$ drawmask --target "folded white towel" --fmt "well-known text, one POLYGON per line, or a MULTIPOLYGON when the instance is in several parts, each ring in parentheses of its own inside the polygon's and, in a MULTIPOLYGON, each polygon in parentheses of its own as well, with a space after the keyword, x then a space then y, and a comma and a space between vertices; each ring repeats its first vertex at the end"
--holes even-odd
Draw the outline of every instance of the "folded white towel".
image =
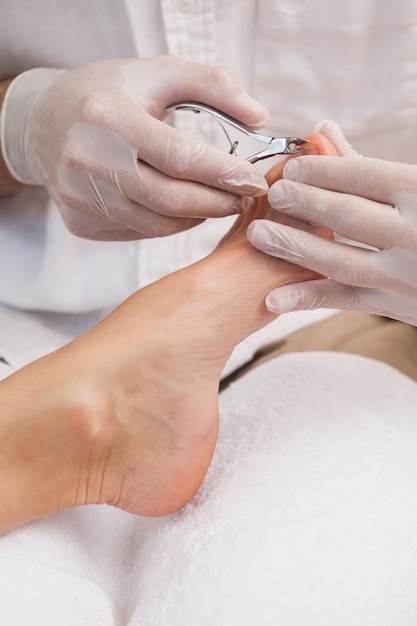
POLYGON ((351 355, 323 353, 296 353, 268 362, 228 388, 220 397, 221 427, 217 450, 204 484, 194 499, 179 514, 155 520, 139 518, 105 507, 87 507, 51 516, 5 535, 0 541, 0 624, 7 626, 87 626, 205 626, 320 626, 414 626, 417 622, 417 417, 417 384, 387 365, 351 355))

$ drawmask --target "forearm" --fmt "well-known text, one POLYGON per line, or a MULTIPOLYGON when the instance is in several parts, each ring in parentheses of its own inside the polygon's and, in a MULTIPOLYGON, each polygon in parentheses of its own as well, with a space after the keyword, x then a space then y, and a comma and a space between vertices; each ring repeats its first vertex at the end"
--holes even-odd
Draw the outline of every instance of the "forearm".
MULTIPOLYGON (((11 195, 17 192, 24 187, 20 182, 16 181, 9 171, 3 157, 3 147, 0 142, 0 197, 11 195)), ((0 80, 0 117, 1 115, 1 107, 5 98, 7 89, 14 78, 0 80)), ((0 140, 1 142, 1 135, 0 140)))

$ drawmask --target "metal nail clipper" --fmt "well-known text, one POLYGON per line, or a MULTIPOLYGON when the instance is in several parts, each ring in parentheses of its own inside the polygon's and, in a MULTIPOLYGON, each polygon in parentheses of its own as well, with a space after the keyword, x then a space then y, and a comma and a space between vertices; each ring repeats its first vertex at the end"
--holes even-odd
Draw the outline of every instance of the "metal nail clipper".
POLYGON ((230 154, 235 154, 239 141, 232 141, 226 127, 230 127, 240 132, 249 138, 267 145, 265 149, 258 152, 245 159, 252 163, 271 157, 278 155, 293 155, 302 152, 307 146, 308 140, 297 137, 274 137, 258 133, 248 128, 233 118, 212 107, 194 102, 181 102, 169 108, 170 111, 177 110, 182 110, 191 111, 197 114, 203 113, 208 115, 215 119, 221 127, 227 138, 230 145, 230 154))

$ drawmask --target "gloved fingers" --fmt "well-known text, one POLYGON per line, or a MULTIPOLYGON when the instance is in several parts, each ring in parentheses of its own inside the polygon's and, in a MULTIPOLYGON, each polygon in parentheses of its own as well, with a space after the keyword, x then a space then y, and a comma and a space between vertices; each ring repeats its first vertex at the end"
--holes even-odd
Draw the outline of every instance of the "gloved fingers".
POLYGON ((173 70, 180 73, 172 87, 166 107, 182 101, 194 101, 201 102, 218 109, 230 116, 237 119, 250 128, 257 129, 261 128, 267 124, 269 117, 267 109, 244 90, 236 73, 228 68, 218 65, 212 65, 200 64, 177 58, 171 55, 156 58, 152 60, 158 65, 169 68, 171 76, 173 70))
MULTIPOLYGON (((129 145, 125 137, 112 128, 101 127, 81 122, 73 125, 66 148, 64 162, 57 167, 58 185, 50 190, 61 209, 63 216, 77 206, 85 211, 93 210, 97 216, 124 224, 125 228, 138 232, 142 236, 164 236, 185 230, 201 222, 201 218, 222 216, 239 213, 243 210, 241 197, 207 185, 171 177, 143 162, 137 163, 135 150, 129 145)), ((88 229, 82 224, 83 214, 78 211, 80 220, 78 227, 71 218, 70 231, 88 238, 88 229)), ((230 159, 232 173, 239 165, 239 160, 234 157, 220 153, 222 158, 230 159)), ((253 165, 245 163, 245 167, 251 168, 266 187, 266 181, 253 165)), ((92 229, 91 238, 104 237, 98 225, 92 229)), ((213 157, 210 161, 218 163, 219 159, 213 157)), ((164 129, 168 128, 165 124, 159 123, 164 129)), ((186 141, 191 138, 180 137, 186 141)))
POLYGON ((136 137, 137 158, 172 178, 183 180, 189 180, 236 194, 244 196, 253 196, 267 194, 268 186, 264 177, 256 166, 240 158, 215 148, 195 137, 189 136, 151 117, 144 125, 140 137, 136 137))
POLYGON ((293 311, 310 310, 323 308, 328 309, 337 309, 362 310, 361 305, 356 296, 355 288, 350 286, 341 284, 330 279, 317 279, 319 280, 308 281, 286 285, 273 290, 268 294, 265 301, 267 309, 272 312, 278 314, 288 313, 293 311))
POLYGON ((304 267, 342 283, 356 286, 388 289, 392 287, 393 278, 386 275, 384 266, 379 271, 376 265, 376 257, 384 252, 370 250, 323 238, 305 231, 296 229, 266 220, 255 220, 248 228, 248 238, 254 247, 270 255, 304 267))
POLYGON ((339 156, 350 156, 357 155, 357 153, 346 139, 339 125, 335 122, 331 120, 323 120, 316 125, 315 132, 319 133, 331 141, 336 148, 339 156))
POLYGON ((203 221, 203 216, 181 215, 165 215, 144 204, 133 201, 125 195, 120 195, 121 187, 116 189, 104 181, 90 178, 94 181, 93 191, 94 203, 93 210, 99 215, 117 222, 147 238, 163 237, 187 230, 203 221))
POLYGON ((111 184, 103 180, 95 178, 89 172, 78 176, 75 185, 68 177, 60 182, 59 196, 54 197, 68 229, 74 234, 80 237, 99 240, 117 240, 119 235, 124 240, 133 240, 151 237, 163 237, 187 230, 203 221, 202 219, 161 215, 144 206, 133 201, 124 195, 111 184), (70 187, 62 186, 70 182, 70 187))
POLYGON ((114 183, 122 193, 132 200, 144 206, 158 214, 170 217, 215 218, 241 213, 244 206, 242 197, 211 187, 198 183, 180 180, 171 178, 149 166, 145 163, 139 162, 137 175, 124 172, 114 172, 113 177, 114 183))
POLYGON ((135 157, 172 178, 193 181, 239 195, 250 196, 266 194, 268 187, 266 180, 256 166, 244 160, 217 149, 196 138, 183 133, 156 119, 142 110, 134 111, 128 121, 120 116, 114 115, 108 110, 106 120, 107 126, 101 126, 96 123, 76 122, 71 129, 65 155, 65 163, 71 167, 89 168, 95 176, 101 167, 135 171, 135 157))
POLYGON ((386 316, 413 325, 417 325, 417 313, 415 304, 416 300, 400 294, 374 289, 357 288, 339 283, 330 279, 323 279, 290 284, 278 288, 269 292, 265 300, 267 309, 273 313, 280 314, 296 311, 318 309, 322 308, 326 309, 347 310, 386 316))
MULTIPOLYGON (((63 165, 59 169, 58 175, 61 179, 65 176, 67 180, 71 178, 75 187, 77 186, 77 176, 80 171, 87 171, 96 180, 104 180, 129 198, 159 213, 171 216, 206 217, 218 217, 235 214, 242 211, 242 198, 234 193, 228 193, 208 184, 200 183, 186 181, 181 178, 172 177, 162 171, 168 150, 162 151, 161 162, 156 158, 149 158, 157 163, 158 168, 153 168, 143 161, 138 162, 136 152, 128 143, 125 138, 112 129, 89 125, 85 123, 77 123, 72 127, 63 165)), ((233 168, 238 168, 240 159, 220 153, 221 158, 228 157, 233 168)), ((254 166, 246 163, 245 166, 253 169, 266 189, 267 183, 254 166)), ((180 141, 185 138, 185 148, 178 145, 178 150, 188 150, 187 138, 178 134, 180 141)), ((174 159, 178 162, 182 158, 180 154, 174 159)), ((217 156, 210 161, 219 162, 217 156)), ((206 146, 201 143, 201 150, 205 150, 206 146)), ((164 124, 160 124, 164 129, 169 128, 164 124)), ((231 187, 237 194, 239 189, 231 187)), ((187 169, 181 174, 187 175, 187 169)), ((249 190, 241 189, 243 193, 249 190)), ((218 187, 222 186, 221 180, 218 187)))
POLYGON ((268 196, 269 204, 281 214, 287 215, 303 221, 325 227, 346 238, 351 239, 376 248, 383 248, 400 246, 407 247, 417 247, 417 234, 410 230, 399 211, 390 205, 380 203, 358 196, 330 191, 316 187, 284 179, 278 181, 271 186, 268 196))
POLYGON ((289 160, 285 166, 283 174, 284 178, 334 191, 355 195, 386 204, 401 205, 399 198, 405 192, 414 195, 414 203, 417 203, 416 174, 416 167, 412 165, 390 162, 371 158, 356 156, 348 156, 343 158, 308 155, 289 160))
MULTIPOLYGON (((113 191, 158 214, 176 218, 182 217, 203 218, 211 217, 216 218, 241 213, 243 209, 243 198, 239 196, 194 182, 173 179, 149 166, 143 162, 135 163, 136 172, 132 172, 124 170, 108 169, 97 163, 89 163, 88 176, 98 184, 101 180, 108 186, 113 188, 113 191)), ((73 170, 72 175, 66 175, 67 182, 71 177, 73 181, 72 185, 74 189, 80 189, 80 184, 78 180, 79 173, 73 170)), ((63 175, 61 170, 61 180, 63 175)))

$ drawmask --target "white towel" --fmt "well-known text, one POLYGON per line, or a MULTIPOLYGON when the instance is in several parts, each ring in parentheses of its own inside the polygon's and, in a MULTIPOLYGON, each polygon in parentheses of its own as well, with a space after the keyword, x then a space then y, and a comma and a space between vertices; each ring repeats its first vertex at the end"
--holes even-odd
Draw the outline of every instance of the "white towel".
POLYGON ((331 353, 296 353, 266 363, 229 387, 220 397, 221 427, 217 449, 208 475, 196 497, 178 514, 156 520, 139 518, 102 506, 68 511, 28 525, 4 536, 0 541, 0 625, 5 626, 108 626, 255 626, 416 626, 417 618, 417 384, 387 365, 360 357, 331 353))

